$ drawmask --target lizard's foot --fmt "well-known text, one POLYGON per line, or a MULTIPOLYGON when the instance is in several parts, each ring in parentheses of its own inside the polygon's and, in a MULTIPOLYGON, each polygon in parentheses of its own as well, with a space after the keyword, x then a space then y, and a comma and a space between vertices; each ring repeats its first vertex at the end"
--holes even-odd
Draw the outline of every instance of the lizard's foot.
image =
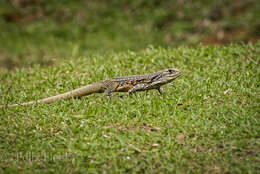
POLYGON ((164 89, 162 87, 161 86, 159 89, 158 87, 158 91, 162 96, 163 94, 164 89))

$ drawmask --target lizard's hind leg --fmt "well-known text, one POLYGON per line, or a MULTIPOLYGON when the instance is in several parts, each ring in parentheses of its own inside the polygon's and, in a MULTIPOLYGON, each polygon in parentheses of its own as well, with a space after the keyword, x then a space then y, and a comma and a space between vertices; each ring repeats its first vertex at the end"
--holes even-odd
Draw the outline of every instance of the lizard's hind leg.
POLYGON ((108 97, 111 97, 113 92, 115 91, 109 88, 108 87, 105 91, 105 95, 108 97))

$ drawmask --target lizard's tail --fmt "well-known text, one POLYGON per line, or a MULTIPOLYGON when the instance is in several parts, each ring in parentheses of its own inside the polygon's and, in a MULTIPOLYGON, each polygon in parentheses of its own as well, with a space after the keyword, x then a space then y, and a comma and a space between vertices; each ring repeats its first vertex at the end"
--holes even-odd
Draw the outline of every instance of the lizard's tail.
MULTIPOLYGON (((54 96, 49 97, 38 100, 27 102, 19 104, 14 104, 8 105, 8 107, 23 106, 35 104, 50 103, 51 103, 58 100, 70 98, 77 97, 79 97, 92 94, 93 93, 101 93, 105 91, 100 87, 103 86, 99 83, 94 83, 92 84, 78 88, 74 90, 61 94, 54 96)), ((2 107, 4 106, 0 106, 0 108, 2 107)))

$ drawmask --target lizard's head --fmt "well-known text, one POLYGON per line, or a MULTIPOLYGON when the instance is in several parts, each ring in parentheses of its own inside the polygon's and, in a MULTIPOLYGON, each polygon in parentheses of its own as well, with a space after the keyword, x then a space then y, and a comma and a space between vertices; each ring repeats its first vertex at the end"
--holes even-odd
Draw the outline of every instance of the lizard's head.
POLYGON ((154 73, 154 77, 153 75, 151 79, 152 84, 153 84, 151 89, 154 88, 161 88, 159 87, 165 84, 169 83, 181 75, 181 74, 180 70, 179 70, 175 68, 170 68, 168 69, 167 69, 154 73))
POLYGON ((168 83, 172 81, 181 75, 181 74, 180 70, 179 70, 175 68, 171 68, 167 69, 160 71, 160 78, 157 80, 162 82, 160 83, 163 84, 168 83))
POLYGON ((179 70, 175 68, 168 68, 170 69, 163 70, 162 73, 162 78, 166 79, 167 81, 171 81, 175 79, 181 75, 181 74, 180 70, 179 70))

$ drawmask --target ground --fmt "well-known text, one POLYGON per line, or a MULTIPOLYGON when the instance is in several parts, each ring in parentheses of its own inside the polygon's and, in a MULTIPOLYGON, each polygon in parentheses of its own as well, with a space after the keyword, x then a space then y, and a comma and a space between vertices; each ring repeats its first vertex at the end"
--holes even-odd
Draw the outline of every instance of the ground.
POLYGON ((0 105, 19 103, 58 94, 97 81, 116 76, 147 73, 171 67, 176 67, 182 71, 182 76, 177 79, 175 85, 169 84, 165 86, 165 93, 161 97, 157 91, 141 92, 131 96, 121 93, 114 94, 111 99, 107 98, 102 94, 95 94, 79 99, 73 99, 58 101, 51 104, 45 104, 11 108, 5 107, 0 109, 1 120, 0 125, 0 171, 4 173, 85 173, 187 173, 255 173, 259 172, 260 152, 259 134, 260 130, 259 111, 260 106, 259 91, 259 79, 260 75, 259 62, 260 45, 259 44, 234 44, 227 46, 207 46, 199 45, 193 48, 183 47, 172 48, 148 47, 141 52, 128 51, 124 52, 82 57, 72 60, 61 60, 58 65, 43 67, 36 65, 30 68, 16 70, 11 73, 4 73, 0 75, 0 105))

